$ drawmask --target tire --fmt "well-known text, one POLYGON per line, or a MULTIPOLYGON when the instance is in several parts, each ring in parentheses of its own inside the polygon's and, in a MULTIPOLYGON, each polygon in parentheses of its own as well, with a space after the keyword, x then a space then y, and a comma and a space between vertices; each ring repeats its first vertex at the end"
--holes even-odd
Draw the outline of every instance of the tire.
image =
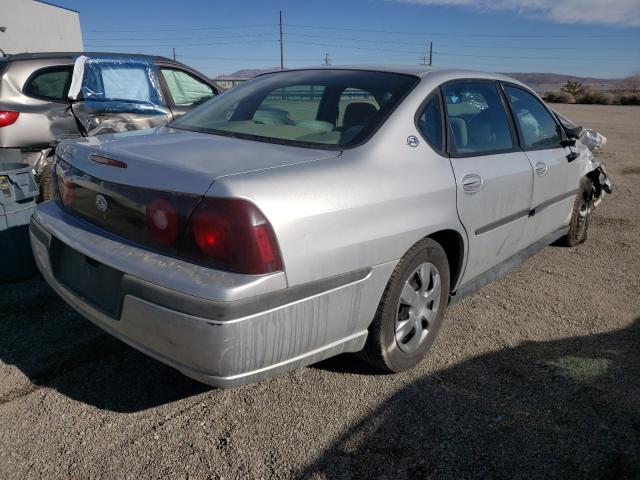
POLYGON ((445 251, 440 244, 427 237, 414 245, 400 261, 393 272, 384 292, 373 321, 369 328, 367 342, 360 356, 370 364, 384 371, 395 373, 410 369, 423 360, 434 341, 441 327, 448 300, 450 285, 449 265, 445 251), (439 278, 439 292, 433 289, 439 278), (428 283, 421 280, 428 277, 428 283))
POLYGON ((587 237, 589 221, 593 207, 593 190, 591 181, 588 177, 583 177, 580 183, 579 190, 574 203, 568 233, 559 240, 559 244, 566 246, 573 247, 578 245, 586 241, 587 237))

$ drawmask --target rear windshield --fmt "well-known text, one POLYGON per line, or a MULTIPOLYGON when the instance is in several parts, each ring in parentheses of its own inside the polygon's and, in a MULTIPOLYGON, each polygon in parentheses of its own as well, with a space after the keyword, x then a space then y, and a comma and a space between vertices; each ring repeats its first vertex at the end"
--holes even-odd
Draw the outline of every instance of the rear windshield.
POLYGON ((344 70, 306 70, 276 73, 258 77, 215 98, 169 125, 175 128, 279 143, 328 148, 346 148, 362 143, 376 130, 418 81, 418 77, 392 73, 344 70))

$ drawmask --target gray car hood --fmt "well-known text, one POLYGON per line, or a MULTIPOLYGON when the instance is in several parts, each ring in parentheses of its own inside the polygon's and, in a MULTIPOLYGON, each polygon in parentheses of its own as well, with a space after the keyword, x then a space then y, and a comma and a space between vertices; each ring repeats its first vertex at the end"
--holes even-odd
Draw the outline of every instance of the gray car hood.
POLYGON ((212 183, 219 177, 337 157, 341 152, 289 146, 175 129, 163 127, 62 142, 57 149, 57 154, 76 167, 95 177, 115 183, 152 189, 195 194, 204 194, 212 183), (90 155, 99 155, 126 163, 128 168, 119 168, 103 165, 90 160, 90 155))

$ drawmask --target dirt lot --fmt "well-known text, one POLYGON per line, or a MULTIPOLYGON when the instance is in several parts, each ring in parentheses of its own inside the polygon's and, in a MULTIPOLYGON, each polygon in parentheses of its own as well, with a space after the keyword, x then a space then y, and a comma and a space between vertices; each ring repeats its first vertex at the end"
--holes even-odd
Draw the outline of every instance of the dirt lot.
POLYGON ((38 278, 1 288, 0 298, 0 478, 147 478, 151 477, 204 478, 640 478, 640 107, 558 106, 568 117, 603 132, 610 140, 605 157, 616 189, 592 218, 589 242, 575 249, 550 247, 499 281, 453 307, 447 314, 447 323, 428 360, 413 371, 397 376, 380 375, 351 356, 344 356, 255 385, 224 391, 205 387, 119 343, 73 312, 38 278))

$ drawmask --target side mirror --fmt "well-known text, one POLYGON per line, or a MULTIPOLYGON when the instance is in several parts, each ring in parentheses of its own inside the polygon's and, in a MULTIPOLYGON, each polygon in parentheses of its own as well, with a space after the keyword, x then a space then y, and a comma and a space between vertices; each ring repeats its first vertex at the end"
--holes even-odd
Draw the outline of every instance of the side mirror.
POLYGON ((578 139, 580 134, 582 130, 582 126, 575 126, 577 127, 570 128, 564 127, 565 131, 570 139, 578 139))

